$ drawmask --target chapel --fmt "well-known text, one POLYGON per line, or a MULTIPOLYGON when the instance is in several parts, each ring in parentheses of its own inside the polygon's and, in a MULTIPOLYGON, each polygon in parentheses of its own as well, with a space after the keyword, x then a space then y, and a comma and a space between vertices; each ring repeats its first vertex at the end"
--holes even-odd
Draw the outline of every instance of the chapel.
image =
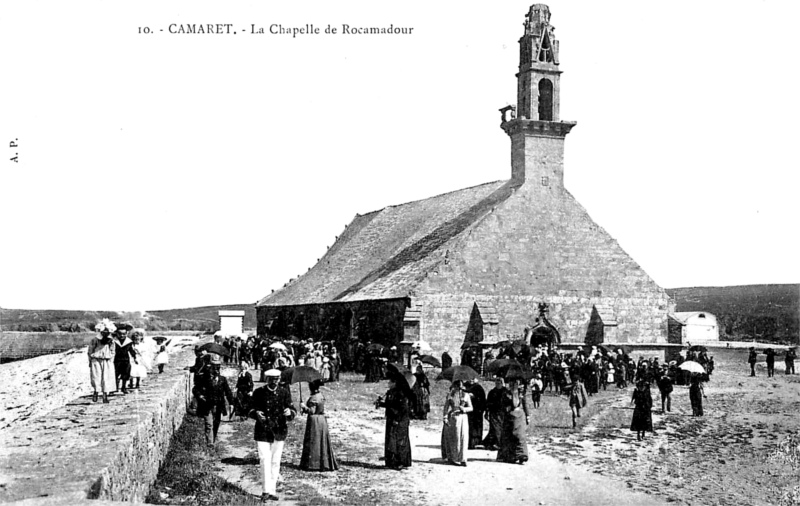
POLYGON ((258 334, 343 342, 356 340, 392 345, 422 340, 430 344, 435 355, 447 351, 456 357, 466 342, 492 343, 509 335, 526 335, 532 344, 667 343, 668 315, 675 308, 670 298, 589 214, 564 186, 564 141, 576 123, 560 118, 560 70, 559 47, 548 6, 535 3, 527 13, 521 38, 516 106, 501 108, 501 128, 510 139, 510 178, 356 215, 319 262, 303 275, 257 302, 258 334))

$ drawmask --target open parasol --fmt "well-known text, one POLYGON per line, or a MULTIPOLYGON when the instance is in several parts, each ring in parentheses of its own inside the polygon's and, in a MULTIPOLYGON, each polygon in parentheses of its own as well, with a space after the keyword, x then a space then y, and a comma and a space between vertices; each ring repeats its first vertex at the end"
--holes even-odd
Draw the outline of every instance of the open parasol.
POLYGON ((274 342, 269 345, 269 348, 276 349, 287 350, 286 346, 283 343, 279 342, 274 342))
POLYGON ((708 351, 706 347, 701 345, 694 345, 689 348, 689 351, 698 352, 706 352, 708 351))
POLYGON ((290 384, 305 382, 310 382, 321 378, 320 374, 317 370, 309 366, 301 365, 294 367, 285 369, 281 374, 281 381, 290 384))
POLYGON ((419 361, 433 366, 441 368, 441 364, 440 360, 433 356, 429 355, 422 355, 419 357, 419 361))
POLYGON ((203 350, 209 352, 207 353, 212 353, 227 357, 230 356, 228 349, 223 346, 219 344, 214 342, 210 342, 203 345, 198 349, 203 350))
POLYGON ((681 369, 687 371, 691 373, 705 374, 707 372, 700 363, 693 361, 685 361, 678 367, 681 369))
POLYGON ((501 375, 499 373, 498 376, 502 376, 506 381, 515 380, 524 381, 531 378, 533 373, 527 373, 519 367, 514 366, 510 366, 505 369, 505 373, 501 375))
POLYGON ((488 373, 495 374, 498 376, 504 376, 508 369, 514 367, 521 369, 522 368, 522 364, 516 360, 512 359, 497 359, 490 362, 487 366, 485 370, 488 373))
POLYGON ((474 379, 479 378, 479 374, 475 370, 468 366, 462 365, 457 365, 444 370, 438 379, 446 379, 452 381, 460 380, 463 381, 468 381, 474 379))
MULTIPOLYGON (((318 371, 312 367, 302 365, 285 369, 281 374, 281 381, 290 384, 306 382, 311 382, 322 378, 318 371)), ((299 384, 300 402, 302 405, 302 386, 299 384)))
POLYGON ((366 351, 371 352, 378 352, 378 353, 382 352, 385 348, 384 346, 378 343, 372 343, 366 347, 366 351))
POLYGON ((386 364, 387 372, 387 376, 395 381, 396 383, 409 392, 411 392, 416 381, 416 377, 406 368, 402 365, 390 362, 386 364))
POLYGON ((432 349, 430 345, 430 344, 423 340, 419 340, 411 343, 411 348, 422 352, 431 351, 432 349))

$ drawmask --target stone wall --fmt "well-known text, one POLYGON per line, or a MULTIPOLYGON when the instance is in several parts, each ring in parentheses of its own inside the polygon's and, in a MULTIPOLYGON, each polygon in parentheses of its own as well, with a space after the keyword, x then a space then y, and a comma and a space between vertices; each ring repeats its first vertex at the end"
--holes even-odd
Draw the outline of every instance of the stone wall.
POLYGON ((58 353, 88 345, 96 333, 92 332, 83 333, 51 332, 44 333, 36 332, 17 332, 3 331, 0 335, 0 358, 4 362, 8 360, 26 359, 46 354, 58 353))
POLYGON ((458 351, 466 334, 473 303, 479 301, 493 305, 497 311, 500 339, 511 333, 521 335, 525 326, 533 324, 538 313, 537 302, 547 302, 550 306, 549 320, 560 330, 562 342, 583 344, 586 340, 594 304, 607 306, 613 310, 618 325, 615 340, 624 343, 667 343, 667 314, 675 308, 668 295, 628 256, 611 236, 595 223, 568 192, 535 187, 537 181, 530 181, 515 190, 514 195, 473 226, 468 233, 447 245, 446 261, 429 274, 416 290, 411 302, 423 306, 422 338, 431 343, 436 351, 458 351))
POLYGON ((189 384, 188 372, 183 369, 194 362, 194 354, 190 348, 172 355, 163 374, 151 374, 143 380, 141 388, 126 396, 113 394, 109 404, 95 403, 87 396, 78 397, 65 405, 44 415, 0 432, 0 502, 27 500, 25 504, 74 504, 89 499, 102 499, 118 501, 143 501, 167 452, 174 432, 182 423, 186 408, 189 384))

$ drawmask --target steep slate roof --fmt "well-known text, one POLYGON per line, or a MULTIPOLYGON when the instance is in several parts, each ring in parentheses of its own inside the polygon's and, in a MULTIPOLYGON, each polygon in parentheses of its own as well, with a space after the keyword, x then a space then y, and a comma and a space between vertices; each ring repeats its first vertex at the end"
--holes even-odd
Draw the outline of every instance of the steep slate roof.
POLYGON ((434 267, 444 259, 444 246, 463 233, 512 194, 513 187, 511 181, 497 181, 383 209, 362 216, 358 214, 325 255, 311 270, 285 287, 261 299, 256 306, 277 306, 367 300, 402 298, 434 267))

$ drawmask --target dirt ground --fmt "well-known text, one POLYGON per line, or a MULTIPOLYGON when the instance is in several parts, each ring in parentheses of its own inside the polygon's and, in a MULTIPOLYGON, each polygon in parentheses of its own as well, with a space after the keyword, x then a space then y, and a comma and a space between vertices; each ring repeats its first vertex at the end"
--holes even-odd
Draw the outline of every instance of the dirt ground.
MULTIPOLYGON (((412 422, 413 468, 401 472, 384 469, 381 461, 384 423, 381 411, 356 407, 363 392, 349 392, 347 384, 330 384, 326 393, 330 403, 328 418, 341 467, 336 473, 308 473, 298 470, 304 421, 299 417, 285 449, 282 470, 285 481, 281 493, 285 503, 316 504, 422 504, 455 505, 469 501, 478 504, 622 504, 641 505, 656 504, 717 505, 800 504, 800 376, 785 376, 781 362, 772 379, 761 366, 753 379, 739 352, 717 359, 718 367, 706 388, 705 417, 692 417, 687 387, 675 387, 672 412, 662 415, 657 389, 653 389, 655 433, 640 443, 628 428, 632 411, 630 400, 631 390, 610 390, 592 398, 593 413, 574 431, 563 417, 551 424, 540 419, 529 427, 530 462, 525 466, 496 463, 494 451, 470 450, 468 468, 450 466, 441 460, 437 422, 412 422), (332 404, 344 394, 351 399, 343 409, 332 404)), ((259 493, 258 460, 252 440, 252 421, 233 422, 223 428, 224 439, 219 472, 254 495, 259 493)), ((545 395, 543 404, 565 402, 556 395, 545 395)), ((377 393, 383 385, 372 387, 377 393)))
MULTIPOLYGON (((469 450, 467 469, 447 465, 440 459, 438 409, 445 386, 433 381, 431 421, 412 421, 413 467, 401 472, 387 470, 380 459, 383 453, 384 420, 382 411, 373 409, 372 400, 385 390, 386 384, 363 384, 357 375, 325 387, 331 432, 341 466, 336 473, 308 473, 298 470, 305 419, 297 417, 284 453, 282 496, 285 504, 376 504, 397 505, 425 504, 454 505, 469 501, 478 504, 653 504, 721 505, 800 504, 800 375, 785 376, 782 361, 776 362, 776 376, 768 378, 762 362, 754 379, 749 376, 745 350, 714 350, 718 367, 706 388, 705 417, 691 417, 687 387, 675 387, 672 413, 660 414, 660 400, 655 389, 654 433, 640 443, 628 429, 632 409, 630 405, 631 390, 609 390, 591 398, 588 412, 576 431, 571 428, 564 398, 546 393, 529 429, 530 462, 524 466, 496 463, 494 453, 482 450, 469 450)), ((2 365, 0 369, 0 383, 14 386, 0 391, 0 430, 12 424, 24 423, 71 399, 89 391, 85 350, 2 365)), ((220 476, 257 496, 259 492, 258 463, 252 438, 252 420, 223 423, 218 465, 220 476)), ((174 503, 188 502, 176 496, 174 503)))

